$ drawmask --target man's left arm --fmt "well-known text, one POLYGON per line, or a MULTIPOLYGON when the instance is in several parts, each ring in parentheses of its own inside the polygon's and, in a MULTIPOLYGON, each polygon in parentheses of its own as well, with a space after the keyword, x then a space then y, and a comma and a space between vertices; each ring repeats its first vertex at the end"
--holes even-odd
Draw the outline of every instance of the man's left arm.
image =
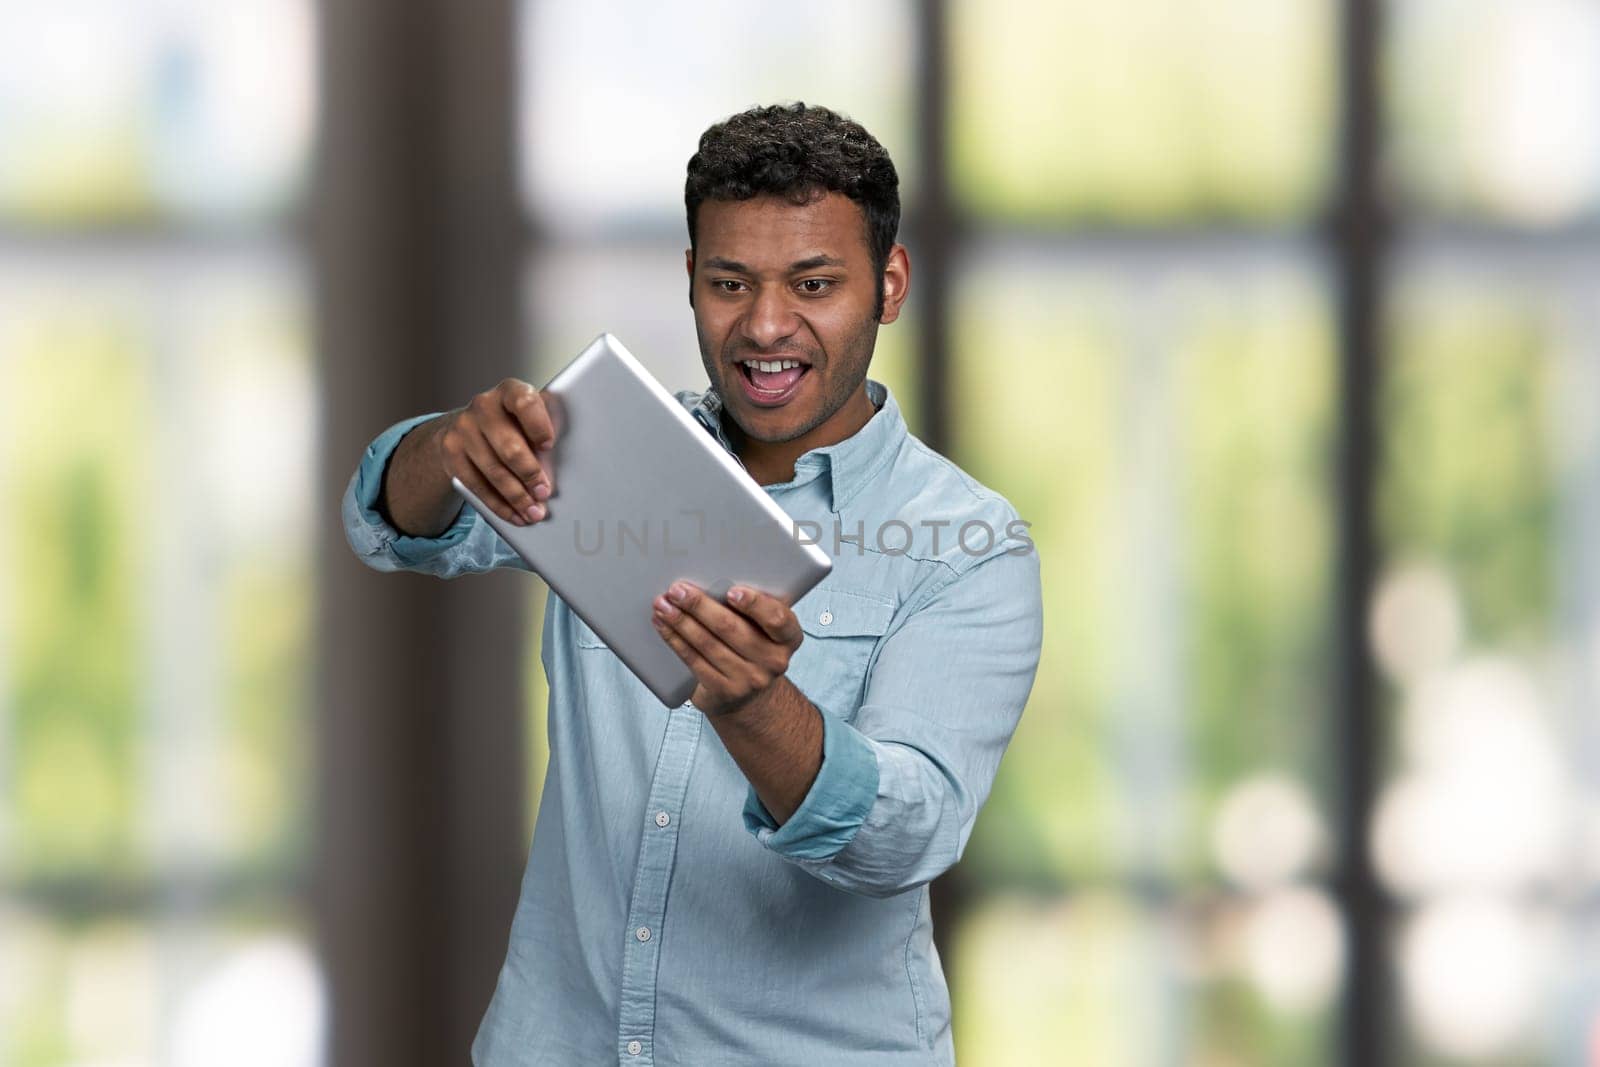
POLYGON ((710 642, 711 628, 699 626, 700 614, 720 624, 712 609, 728 610, 698 595, 662 632, 703 680, 697 699, 752 786, 743 815, 747 826, 765 846, 839 888, 869 896, 889 896, 926 883, 958 861, 1031 690, 1039 659, 1043 627, 1038 555, 999 553, 940 580, 898 630, 885 639, 854 722, 847 722, 832 709, 817 708, 782 676, 719 714, 719 687, 706 685, 709 675, 723 682, 746 665, 726 642, 710 642), (704 658, 692 645, 697 641, 713 652, 704 658), (711 670, 719 656, 724 668, 711 670))

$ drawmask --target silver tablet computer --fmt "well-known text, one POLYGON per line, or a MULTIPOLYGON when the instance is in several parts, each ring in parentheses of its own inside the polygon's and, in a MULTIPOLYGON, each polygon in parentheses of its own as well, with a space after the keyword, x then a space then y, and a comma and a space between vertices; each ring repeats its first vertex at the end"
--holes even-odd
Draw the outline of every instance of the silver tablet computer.
POLYGON ((832 570, 824 550, 796 536, 794 522, 717 441, 613 336, 604 333, 543 387, 558 439, 547 454, 555 486, 544 520, 519 528, 498 517, 457 479, 454 487, 667 707, 684 703, 694 691, 696 679, 651 625, 652 603, 676 579, 688 579, 721 599, 734 583, 758 588, 793 604, 832 570))

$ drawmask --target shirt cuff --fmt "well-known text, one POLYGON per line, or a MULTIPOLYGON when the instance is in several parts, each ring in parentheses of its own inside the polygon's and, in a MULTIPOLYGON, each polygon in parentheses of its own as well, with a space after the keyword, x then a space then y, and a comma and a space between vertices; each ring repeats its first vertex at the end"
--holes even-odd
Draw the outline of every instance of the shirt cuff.
POLYGON ((402 438, 416 426, 436 417, 440 412, 411 418, 395 424, 378 436, 366 450, 356 473, 353 487, 355 502, 374 548, 387 547, 402 565, 412 566, 434 558, 465 539, 477 519, 475 510, 464 501, 455 522, 437 537, 413 537, 402 534, 383 519, 376 506, 387 465, 402 438))
POLYGON ((828 861, 851 842, 877 799, 879 769, 874 743, 849 724, 819 709, 823 725, 823 757, 818 773, 801 805, 780 828, 761 802, 753 786, 748 791, 742 817, 746 827, 763 846, 791 860, 828 861))

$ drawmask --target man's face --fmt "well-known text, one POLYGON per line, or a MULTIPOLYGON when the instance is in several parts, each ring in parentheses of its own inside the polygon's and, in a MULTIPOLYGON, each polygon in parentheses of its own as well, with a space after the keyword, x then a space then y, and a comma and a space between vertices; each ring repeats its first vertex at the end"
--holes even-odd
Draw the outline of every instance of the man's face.
POLYGON ((799 206, 779 197, 706 201, 697 216, 697 248, 687 256, 696 329, 708 377, 724 400, 725 408, 748 438, 770 443, 792 441, 829 422, 863 386, 879 324, 895 321, 905 294, 905 254, 897 245, 886 272, 882 317, 876 314, 878 278, 872 264, 862 211, 842 194, 829 193, 799 206), (798 361, 798 367, 767 372, 746 362, 798 361))

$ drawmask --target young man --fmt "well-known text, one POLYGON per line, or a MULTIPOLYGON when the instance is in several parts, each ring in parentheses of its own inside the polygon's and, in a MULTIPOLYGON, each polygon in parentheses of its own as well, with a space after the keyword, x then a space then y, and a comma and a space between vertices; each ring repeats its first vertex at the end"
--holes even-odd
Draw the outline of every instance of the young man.
MULTIPOLYGON (((834 557, 832 574, 794 605, 736 586, 727 606, 680 582, 655 601, 654 625, 699 679, 691 702, 667 712, 554 593, 547 599, 542 656, 549 680, 550 759, 532 850, 497 990, 472 1050, 479 1067, 599 1064, 921 1065, 953 1063, 948 992, 931 936, 927 883, 959 858, 1032 686, 1042 637, 1038 559, 1012 506, 908 434, 889 389, 866 377, 879 325, 895 322, 909 291, 910 261, 898 243, 898 176, 885 150, 861 126, 825 109, 799 105, 751 109, 707 130, 687 168, 690 300, 710 388, 677 398, 834 557)), ((451 491, 453 474, 509 519, 539 522, 556 488, 540 460, 552 431, 538 390, 509 379, 454 412, 401 421, 368 449, 343 501, 348 540, 369 566, 452 576, 521 562, 451 491)))

